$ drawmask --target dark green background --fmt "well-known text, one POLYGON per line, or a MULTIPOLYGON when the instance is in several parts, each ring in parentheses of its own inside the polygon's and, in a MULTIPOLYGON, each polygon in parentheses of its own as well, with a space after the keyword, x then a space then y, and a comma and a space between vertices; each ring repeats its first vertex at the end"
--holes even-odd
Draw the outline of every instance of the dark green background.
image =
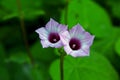
POLYGON ((95 35, 95 39, 92 46, 91 45, 90 56, 88 57, 82 57, 74 58, 70 56, 66 56, 65 58, 64 69, 64 75, 65 80, 120 80, 119 75, 120 77, 120 0, 68 0, 68 6, 67 5, 67 0, 0 0, 0 80, 60 80, 59 65, 59 53, 57 49, 51 48, 45 48, 47 49, 42 48, 38 34, 34 32, 37 29, 44 26, 48 22, 51 17, 60 23, 65 24, 65 17, 70 30, 75 24, 80 23, 85 29, 87 31, 94 35, 95 35), (25 23, 24 32, 22 26, 21 28, 20 18, 25 23), (28 49, 26 49, 26 45, 25 40, 28 42, 28 49), (67 14, 65 14, 66 12, 66 7, 68 7, 67 14), (26 39, 23 38, 26 36, 26 39))

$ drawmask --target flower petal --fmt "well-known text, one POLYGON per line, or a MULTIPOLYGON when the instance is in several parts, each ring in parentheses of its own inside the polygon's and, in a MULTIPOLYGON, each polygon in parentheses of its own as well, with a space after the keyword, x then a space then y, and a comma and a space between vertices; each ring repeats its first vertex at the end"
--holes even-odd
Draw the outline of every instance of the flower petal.
POLYGON ((48 34, 49 34, 45 28, 43 27, 38 29, 34 32, 37 32, 39 34, 39 38, 42 39, 48 39, 48 34))
POLYGON ((82 49, 79 50, 75 51, 73 51, 69 54, 74 57, 87 56, 89 56, 89 52, 87 53, 85 53, 87 52, 82 49))
POLYGON ((55 43, 56 44, 51 43, 50 46, 51 47, 59 48, 64 45, 63 44, 60 40, 59 42, 55 43))
POLYGON ((84 38, 81 39, 81 43, 84 44, 89 45, 87 46, 91 46, 93 42, 95 36, 90 35, 90 33, 86 32, 82 35, 84 35, 84 38))
POLYGON ((41 40, 41 43, 43 47, 44 48, 50 47, 49 46, 51 43, 47 40, 41 40))
POLYGON ((54 20, 51 18, 50 20, 46 25, 46 29, 50 32, 57 32, 57 28, 59 24, 59 23, 54 20))
POLYGON ((62 43, 61 41, 60 41, 54 44, 49 42, 48 40, 41 40, 41 45, 42 43, 43 48, 52 47, 59 48, 64 45, 62 43))
POLYGON ((74 26, 70 31, 71 38, 72 37, 78 37, 78 34, 80 34, 84 32, 84 29, 79 25, 81 24, 78 24, 74 26))
POLYGON ((70 39, 70 35, 68 31, 64 31, 63 33, 60 33, 60 38, 63 44, 65 45, 69 44, 70 39))
POLYGON ((58 28, 58 32, 63 33, 61 32, 67 31, 67 26, 65 25, 59 24, 58 28))
POLYGON ((72 50, 69 46, 69 43, 68 45, 64 46, 64 49, 67 54, 69 54, 73 51, 72 50))

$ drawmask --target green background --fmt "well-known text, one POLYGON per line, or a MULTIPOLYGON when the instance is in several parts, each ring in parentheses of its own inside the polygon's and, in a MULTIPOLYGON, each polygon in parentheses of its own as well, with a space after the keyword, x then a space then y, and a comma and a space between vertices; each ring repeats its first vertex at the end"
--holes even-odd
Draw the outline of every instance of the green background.
POLYGON ((85 29, 87 31, 96 36, 92 46, 91 47, 90 52, 90 56, 86 57, 82 57, 74 58, 70 56, 65 56, 64 65, 64 75, 65 80, 120 80, 120 0, 0 0, 0 80, 60 80, 59 61, 59 53, 57 49, 51 48, 42 48, 38 34, 34 31, 37 29, 44 26, 48 22, 51 17, 60 23, 64 24, 68 25, 70 30, 75 24, 80 23, 85 29), (21 27, 22 22, 24 22, 25 27, 21 27), (67 24, 66 23, 67 20, 67 24))

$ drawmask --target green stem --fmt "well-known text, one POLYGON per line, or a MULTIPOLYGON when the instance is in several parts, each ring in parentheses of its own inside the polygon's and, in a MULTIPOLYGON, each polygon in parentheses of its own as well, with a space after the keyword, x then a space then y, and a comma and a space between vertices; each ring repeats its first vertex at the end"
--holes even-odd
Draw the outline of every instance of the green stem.
POLYGON ((30 51, 28 42, 27 37, 25 26, 23 13, 21 8, 21 4, 20 0, 17 0, 18 13, 19 13, 20 20, 20 24, 22 32, 25 45, 27 53, 29 57, 32 64, 34 64, 32 55, 30 51))
POLYGON ((61 74, 60 78, 61 76, 61 80, 64 80, 64 54, 61 53, 60 58, 60 76, 61 74))
MULTIPOLYGON (((64 53, 60 51, 61 55, 60 56, 60 76, 61 80, 64 80, 64 58, 65 54, 64 53)), ((65 22, 66 25, 68 22, 68 0, 66 0, 66 5, 64 18, 65 22)))

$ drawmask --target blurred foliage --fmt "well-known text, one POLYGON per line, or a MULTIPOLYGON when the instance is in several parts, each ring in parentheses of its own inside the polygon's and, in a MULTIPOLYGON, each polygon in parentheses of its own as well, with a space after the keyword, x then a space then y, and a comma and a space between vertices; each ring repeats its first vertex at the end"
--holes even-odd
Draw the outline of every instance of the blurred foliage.
POLYGON ((120 40, 119 38, 116 42, 115 47, 115 49, 119 56, 120 56, 120 40))
POLYGON ((108 3, 109 6, 111 6, 111 10, 113 15, 116 17, 120 18, 120 0, 110 0, 108 3))
POLYGON ((67 4, 66 2, 67 0, 50 0, 52 1, 43 0, 0 0, 0 80, 60 80, 59 65, 59 53, 58 49, 50 48, 42 48, 42 46, 39 39, 38 34, 35 33, 35 30, 40 27, 45 26, 46 22, 51 18, 53 18, 57 21, 64 24, 65 22, 65 18, 66 18, 69 28, 71 28, 78 23, 79 23, 88 31, 92 34, 95 35, 95 39, 93 44, 91 48, 91 55, 88 57, 84 57, 74 58, 70 56, 66 56, 65 59, 64 68, 64 72, 65 80, 120 80, 120 45, 120 0, 104 0, 106 1, 100 0, 68 0, 68 3, 67 15, 65 15, 66 11, 67 4), (34 64, 31 64, 31 58, 27 55, 29 55, 24 43, 22 30, 20 26, 20 20, 19 22, 20 12, 23 14, 27 36, 27 39, 29 43, 29 46, 30 52, 32 56, 34 64))
POLYGON ((4 60, 5 60, 5 52, 4 47, 0 42, 0 80, 9 80, 9 75, 7 69, 7 67, 4 60), (6 76, 7 76, 7 77, 6 78, 6 76))
POLYGON ((44 62, 48 62, 48 63, 55 59, 56 55, 54 53, 54 49, 52 48, 43 49, 42 46, 41 44, 40 46, 40 41, 37 42, 32 46, 31 51, 34 58, 44 62))
POLYGON ((22 13, 23 13, 25 18, 28 19, 33 19, 39 15, 44 14, 44 12, 41 8, 41 0, 30 0, 28 3, 28 0, 24 1, 26 0, 19 0, 21 1, 17 0, 19 1, 15 0, 2 0, 1 3, 1 9, 3 13, 1 17, 1 19, 5 20, 8 19, 15 17, 19 17, 19 14, 18 16, 19 12, 18 14, 19 11, 21 7, 22 13))

